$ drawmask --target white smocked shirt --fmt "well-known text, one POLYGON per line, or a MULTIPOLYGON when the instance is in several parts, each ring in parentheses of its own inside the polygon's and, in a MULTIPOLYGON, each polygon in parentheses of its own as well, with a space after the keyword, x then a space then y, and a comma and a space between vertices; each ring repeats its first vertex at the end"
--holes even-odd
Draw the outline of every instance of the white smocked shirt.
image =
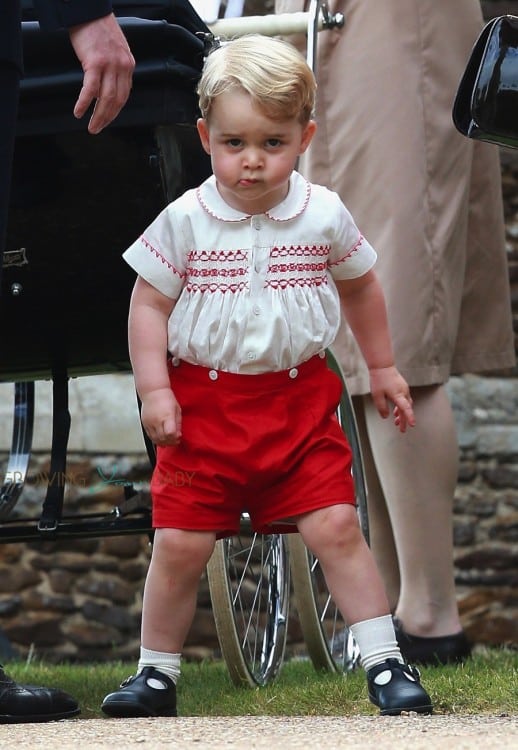
POLYGON ((233 373, 253 374, 292 368, 325 350, 334 340, 340 324, 340 303, 334 280, 353 279, 365 274, 375 263, 376 253, 360 232, 337 194, 321 186, 311 184, 295 171, 291 176, 288 195, 281 203, 263 214, 249 215, 230 207, 219 194, 214 176, 209 177, 199 188, 188 191, 167 206, 136 241, 124 253, 123 257, 136 272, 163 294, 177 301, 168 322, 168 348, 173 358, 233 373))

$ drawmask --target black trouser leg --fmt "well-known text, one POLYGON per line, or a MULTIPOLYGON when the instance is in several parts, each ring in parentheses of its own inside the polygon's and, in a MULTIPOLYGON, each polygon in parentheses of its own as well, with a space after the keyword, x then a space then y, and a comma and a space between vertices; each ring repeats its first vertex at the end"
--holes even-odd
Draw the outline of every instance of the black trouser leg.
POLYGON ((9 198, 16 125, 19 85, 20 74, 17 68, 12 64, 0 61, 0 99, 1 103, 0 122, 0 277, 6 237, 9 206, 9 198))

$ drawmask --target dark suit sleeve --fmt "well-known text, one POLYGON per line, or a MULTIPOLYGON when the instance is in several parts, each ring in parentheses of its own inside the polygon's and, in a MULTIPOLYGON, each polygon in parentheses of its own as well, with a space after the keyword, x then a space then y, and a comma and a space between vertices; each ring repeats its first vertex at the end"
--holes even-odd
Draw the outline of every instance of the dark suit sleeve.
POLYGON ((38 15, 38 18, 41 28, 50 30, 60 28, 67 28, 105 16, 112 12, 112 4, 111 0, 34 0, 34 4, 38 15))

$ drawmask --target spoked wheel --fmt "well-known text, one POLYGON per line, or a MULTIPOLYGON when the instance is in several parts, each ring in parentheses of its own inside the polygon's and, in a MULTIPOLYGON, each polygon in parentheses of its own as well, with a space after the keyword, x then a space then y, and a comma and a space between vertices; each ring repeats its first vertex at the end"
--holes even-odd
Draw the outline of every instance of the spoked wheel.
MULTIPOLYGON (((311 661, 317 670, 338 671, 350 671, 358 665, 359 651, 351 633, 329 593, 319 562, 306 548, 299 534, 289 534, 290 563, 295 602, 297 607, 300 625, 311 661)), ((339 422, 348 438, 352 451, 352 470, 355 486, 357 509, 360 523, 365 539, 369 542, 367 506, 367 498, 362 459, 354 412, 341 369, 333 355, 328 351, 327 356, 329 365, 341 379, 343 384, 343 393, 337 412, 339 422)))
POLYGON ((240 535, 218 541, 207 567, 207 572, 213 611, 220 647, 232 680, 238 686, 258 687, 270 683, 277 675, 283 663, 288 623, 290 586, 290 571, 287 544, 284 535, 262 535, 253 533, 250 527, 249 519, 246 515, 242 518, 240 535))

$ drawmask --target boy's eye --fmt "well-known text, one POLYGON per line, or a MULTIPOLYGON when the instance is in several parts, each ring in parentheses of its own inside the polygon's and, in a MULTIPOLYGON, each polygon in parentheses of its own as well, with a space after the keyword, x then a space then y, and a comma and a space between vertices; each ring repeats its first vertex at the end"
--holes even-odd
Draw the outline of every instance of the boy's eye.
POLYGON ((242 141, 238 138, 231 138, 227 140, 227 145, 231 147, 232 148, 237 148, 241 146, 242 145, 242 141))
POLYGON ((282 142, 279 138, 269 138, 266 143, 268 147, 272 148, 276 148, 280 146, 282 142))

